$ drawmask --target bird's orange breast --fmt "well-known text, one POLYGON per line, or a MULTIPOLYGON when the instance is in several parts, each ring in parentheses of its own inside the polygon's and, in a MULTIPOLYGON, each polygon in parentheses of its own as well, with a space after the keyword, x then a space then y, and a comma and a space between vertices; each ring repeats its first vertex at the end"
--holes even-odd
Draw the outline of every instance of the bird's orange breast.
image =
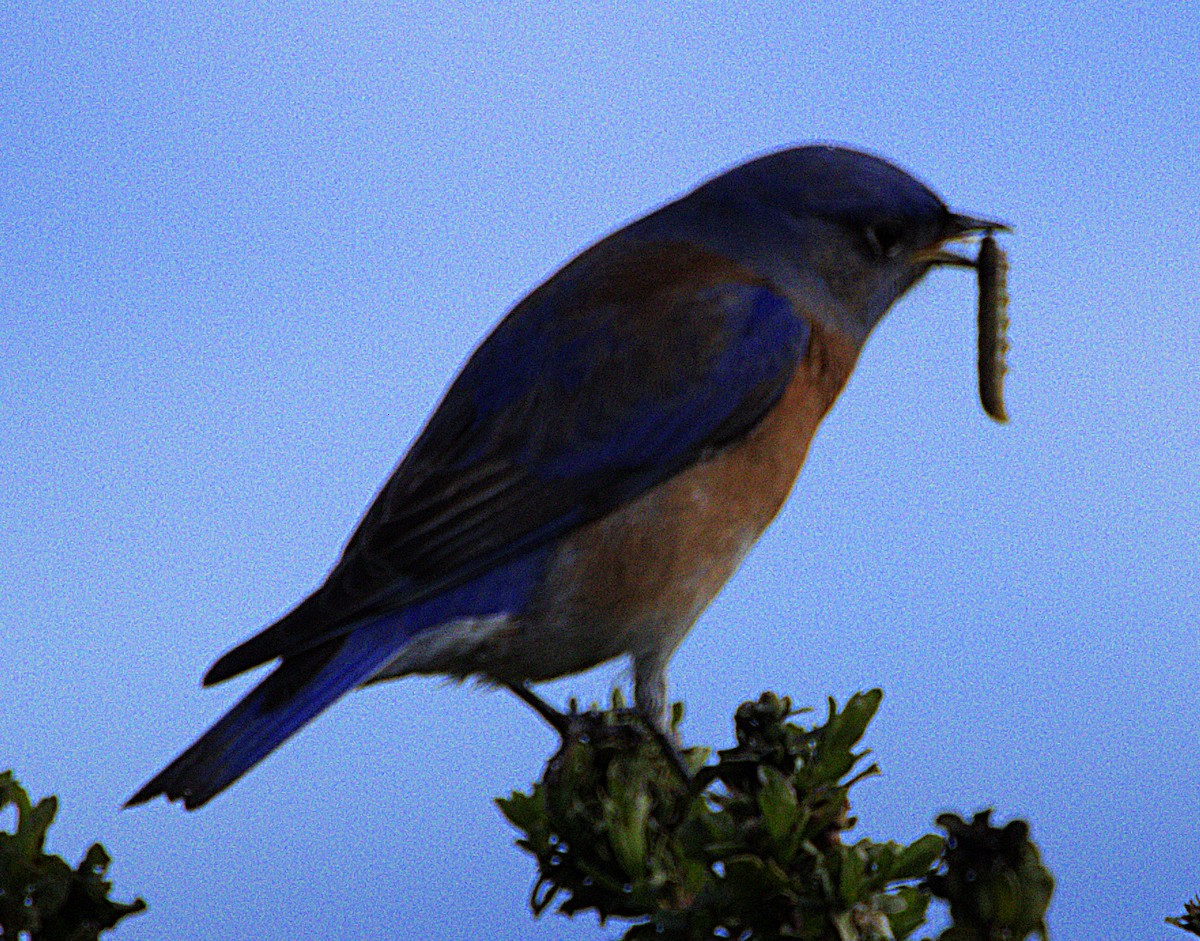
POLYGON ((677 645, 784 504, 800 469, 816 429, 845 384, 857 358, 858 345, 814 324, 808 347, 781 399, 754 429, 740 441, 709 456, 626 505, 569 536, 556 554, 541 595, 549 607, 530 618, 540 626, 576 635, 568 646, 592 665, 622 654, 677 645))

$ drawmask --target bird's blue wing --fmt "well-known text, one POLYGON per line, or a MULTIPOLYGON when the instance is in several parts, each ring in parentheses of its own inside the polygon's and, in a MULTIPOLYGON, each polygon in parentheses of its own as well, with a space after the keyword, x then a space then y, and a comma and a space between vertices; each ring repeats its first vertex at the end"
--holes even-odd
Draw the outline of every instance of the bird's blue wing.
POLYGON ((779 398, 807 344, 808 327, 782 295, 732 262, 681 244, 623 246, 604 242, 579 258, 517 306, 472 356, 410 452, 370 508, 325 585, 282 620, 218 660, 205 679, 214 683, 276 657, 295 655, 372 618, 447 591, 598 518, 750 431, 779 398))

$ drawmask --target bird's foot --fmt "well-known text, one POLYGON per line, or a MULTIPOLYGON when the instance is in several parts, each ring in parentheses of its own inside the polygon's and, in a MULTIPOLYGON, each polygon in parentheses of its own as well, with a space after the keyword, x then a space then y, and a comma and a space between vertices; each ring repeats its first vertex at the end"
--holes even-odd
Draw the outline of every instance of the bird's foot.
MULTIPOLYGON (((550 705, 523 684, 507 682, 506 687, 516 696, 537 712, 560 736, 565 744, 571 740, 594 741, 604 723, 594 711, 581 713, 573 698, 569 712, 561 712, 550 705)), ((675 735, 638 709, 617 709, 621 714, 636 718, 658 745, 663 756, 685 784, 691 781, 692 775, 675 735)))

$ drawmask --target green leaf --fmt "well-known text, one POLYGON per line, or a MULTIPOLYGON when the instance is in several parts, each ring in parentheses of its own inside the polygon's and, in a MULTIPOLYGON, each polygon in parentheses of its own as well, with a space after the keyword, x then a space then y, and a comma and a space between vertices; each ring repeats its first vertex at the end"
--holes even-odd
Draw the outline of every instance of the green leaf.
POLYGON ((509 798, 496 798, 495 802, 509 822, 519 829, 527 831, 536 825, 543 817, 545 813, 545 807, 541 788, 535 785, 533 792, 527 795, 518 791, 514 791, 509 798))
POLYGON ((650 796, 643 791, 639 790, 632 793, 622 793, 619 799, 611 799, 603 801, 604 830, 615 853, 617 861, 624 873, 631 878, 642 877, 646 871, 647 840, 646 827, 651 808, 650 796))
POLYGON ((926 875, 944 850, 945 842, 943 838, 935 834, 927 834, 899 852, 890 869, 890 876, 895 879, 920 878, 926 875))
POLYGON ((780 861, 785 864, 789 862, 798 845, 794 837, 800 812, 797 797, 791 785, 781 772, 769 765, 758 768, 761 785, 757 798, 765 828, 780 861), (778 852, 790 848, 790 853, 778 852))
POLYGON ((893 934, 898 941, 905 939, 925 923, 927 909, 930 899, 929 892, 914 886, 901 886, 890 897, 902 906, 895 910, 889 910, 888 915, 893 934))
POLYGON ((866 870, 867 862, 867 855, 860 846, 843 847, 840 856, 839 892, 843 906, 850 907, 863 900, 867 886, 866 870))

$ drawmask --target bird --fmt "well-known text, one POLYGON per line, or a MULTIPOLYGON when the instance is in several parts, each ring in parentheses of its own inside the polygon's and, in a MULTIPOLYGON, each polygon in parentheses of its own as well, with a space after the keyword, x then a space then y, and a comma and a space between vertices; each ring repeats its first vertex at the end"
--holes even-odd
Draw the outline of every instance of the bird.
POLYGON ((892 305, 936 266, 974 265, 946 246, 1005 226, 952 211, 936 193, 901 168, 874 154, 840 145, 812 144, 769 152, 732 168, 585 249, 513 307, 468 359, 411 447, 371 504, 324 583, 282 618, 218 658, 202 679, 207 687, 271 663, 273 670, 205 733, 127 801, 129 807, 162 795, 194 810, 219 794, 349 690, 412 674, 440 675, 509 689, 545 715, 554 713, 529 687, 624 656, 631 658, 635 708, 656 730, 666 730, 667 661, 785 503, 822 419, 844 386, 869 335, 892 305))

